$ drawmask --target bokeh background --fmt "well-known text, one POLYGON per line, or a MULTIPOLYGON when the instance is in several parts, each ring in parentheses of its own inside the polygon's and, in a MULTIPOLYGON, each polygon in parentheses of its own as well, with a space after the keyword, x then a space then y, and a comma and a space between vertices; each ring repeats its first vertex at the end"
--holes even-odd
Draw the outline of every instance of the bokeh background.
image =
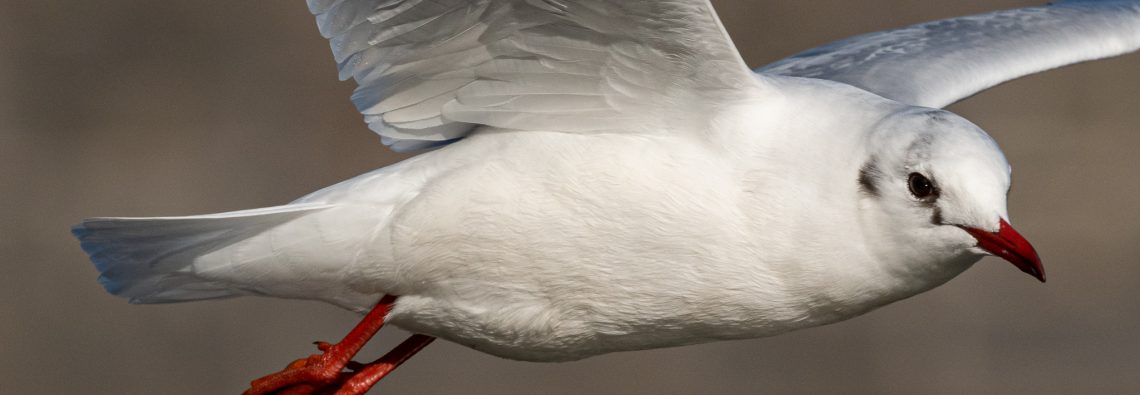
MULTIPOLYGON (((199 214, 280 204, 335 182, 400 159, 382 147, 347 100, 354 84, 337 82, 328 48, 302 1, 205 2, 0 0, 0 393, 195 394, 239 392, 249 380, 313 351, 310 340, 338 340, 359 318, 353 314, 313 302, 245 298, 189 304, 134 306, 104 293, 67 227, 84 217, 199 214)), ((1011 82, 950 107, 992 133, 1016 169, 1010 209, 1016 224, 1042 254, 1051 281, 1043 286, 1002 261, 988 258, 944 287, 847 322, 770 338, 601 356, 574 363, 540 364, 502 360, 444 342, 434 344, 377 387, 385 393, 575 394, 586 393, 1038 393, 1123 392, 1140 389, 1140 177, 1135 151, 1140 142, 1140 54, 1068 67, 1011 82)), ((816 0, 811 2, 722 0, 715 3, 750 65, 757 66, 834 39, 933 19, 1044 2, 1003 0, 938 2, 816 0)), ((405 335, 389 332, 364 354, 377 355, 405 335)))

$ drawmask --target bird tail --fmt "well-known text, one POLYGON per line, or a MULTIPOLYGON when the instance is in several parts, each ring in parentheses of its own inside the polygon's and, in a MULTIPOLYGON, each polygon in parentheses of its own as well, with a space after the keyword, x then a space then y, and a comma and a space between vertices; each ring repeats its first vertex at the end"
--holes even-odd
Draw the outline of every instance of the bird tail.
POLYGON ((294 204, 290 205, 197 216, 138 218, 90 218, 71 228, 73 233, 100 273, 99 281, 109 293, 126 298, 132 303, 166 303, 238 296, 247 293, 231 285, 205 279, 196 273, 194 263, 196 258, 230 245, 310 213, 331 207, 323 204, 294 204))

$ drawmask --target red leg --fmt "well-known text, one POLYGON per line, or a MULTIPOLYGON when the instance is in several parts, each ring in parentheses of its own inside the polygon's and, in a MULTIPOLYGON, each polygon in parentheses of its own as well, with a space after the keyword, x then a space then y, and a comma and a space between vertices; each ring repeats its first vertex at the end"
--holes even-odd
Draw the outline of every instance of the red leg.
MULTIPOLYGON (((342 372, 352 358, 375 334, 384 324, 384 320, 397 296, 385 295, 369 313, 337 344, 317 343, 322 352, 294 362, 281 372, 274 373, 252 381, 251 386, 243 395, 263 395, 292 386, 305 387, 312 387, 309 393, 329 386, 343 379, 342 372)), ((302 388, 297 388, 298 393, 305 393, 302 388)), ((291 388, 286 392, 291 392, 295 389, 291 388)))
POLYGON ((334 395, 361 395, 365 393, 381 379, 415 354, 432 342, 435 338, 427 335, 417 334, 410 337, 379 359, 366 365, 359 371, 351 376, 334 395))

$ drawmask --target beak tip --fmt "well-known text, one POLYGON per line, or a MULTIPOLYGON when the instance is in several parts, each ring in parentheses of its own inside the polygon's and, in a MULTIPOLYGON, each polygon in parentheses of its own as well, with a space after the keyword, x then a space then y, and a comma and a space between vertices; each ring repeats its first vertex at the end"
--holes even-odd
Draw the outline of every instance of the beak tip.
POLYGON ((1039 260, 1033 259, 1035 260, 1028 260, 1014 263, 1022 272, 1030 275, 1042 283, 1046 283, 1046 276, 1044 272, 1043 267, 1039 260))
POLYGON ((1010 226, 1004 219, 999 219, 999 228, 997 232, 987 231, 975 228, 962 227, 977 240, 977 246, 991 253, 1008 261, 1024 272, 1045 283, 1046 279, 1042 263, 1037 253, 1030 243, 1010 226))
POLYGON ((1023 260, 1019 262, 1015 259, 1008 259, 1023 272, 1030 275, 1038 280, 1042 283, 1046 283, 1046 277, 1043 266, 1035 251, 1032 251, 1032 257, 1023 260))

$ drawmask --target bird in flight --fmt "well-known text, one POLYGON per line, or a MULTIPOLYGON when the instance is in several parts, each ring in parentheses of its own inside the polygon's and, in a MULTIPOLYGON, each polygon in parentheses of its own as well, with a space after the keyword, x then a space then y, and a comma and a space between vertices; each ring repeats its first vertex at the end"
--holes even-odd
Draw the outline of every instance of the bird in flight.
POLYGON ((1068 64, 1127 53, 1140 48, 1140 1, 1070 1, 936 21, 854 37, 812 49, 753 71, 746 66, 707 0, 308 0, 321 34, 329 39, 342 78, 359 83, 351 99, 384 144, 397 151, 423 151, 415 157, 333 185, 282 206, 188 217, 88 218, 72 230, 96 266, 105 290, 135 303, 167 303, 250 295, 319 300, 366 315, 339 343, 318 343, 320 353, 295 361, 284 370, 253 381, 247 394, 362 393, 437 337, 509 359, 563 362, 605 353, 766 336, 848 319, 943 284, 988 254, 1000 257, 1042 282, 1046 275, 1035 249, 1010 224, 1006 206, 1011 168, 996 144, 979 126, 940 108, 1010 79, 1068 64), (374 363, 353 362, 354 355, 386 323, 417 333, 374 363))

